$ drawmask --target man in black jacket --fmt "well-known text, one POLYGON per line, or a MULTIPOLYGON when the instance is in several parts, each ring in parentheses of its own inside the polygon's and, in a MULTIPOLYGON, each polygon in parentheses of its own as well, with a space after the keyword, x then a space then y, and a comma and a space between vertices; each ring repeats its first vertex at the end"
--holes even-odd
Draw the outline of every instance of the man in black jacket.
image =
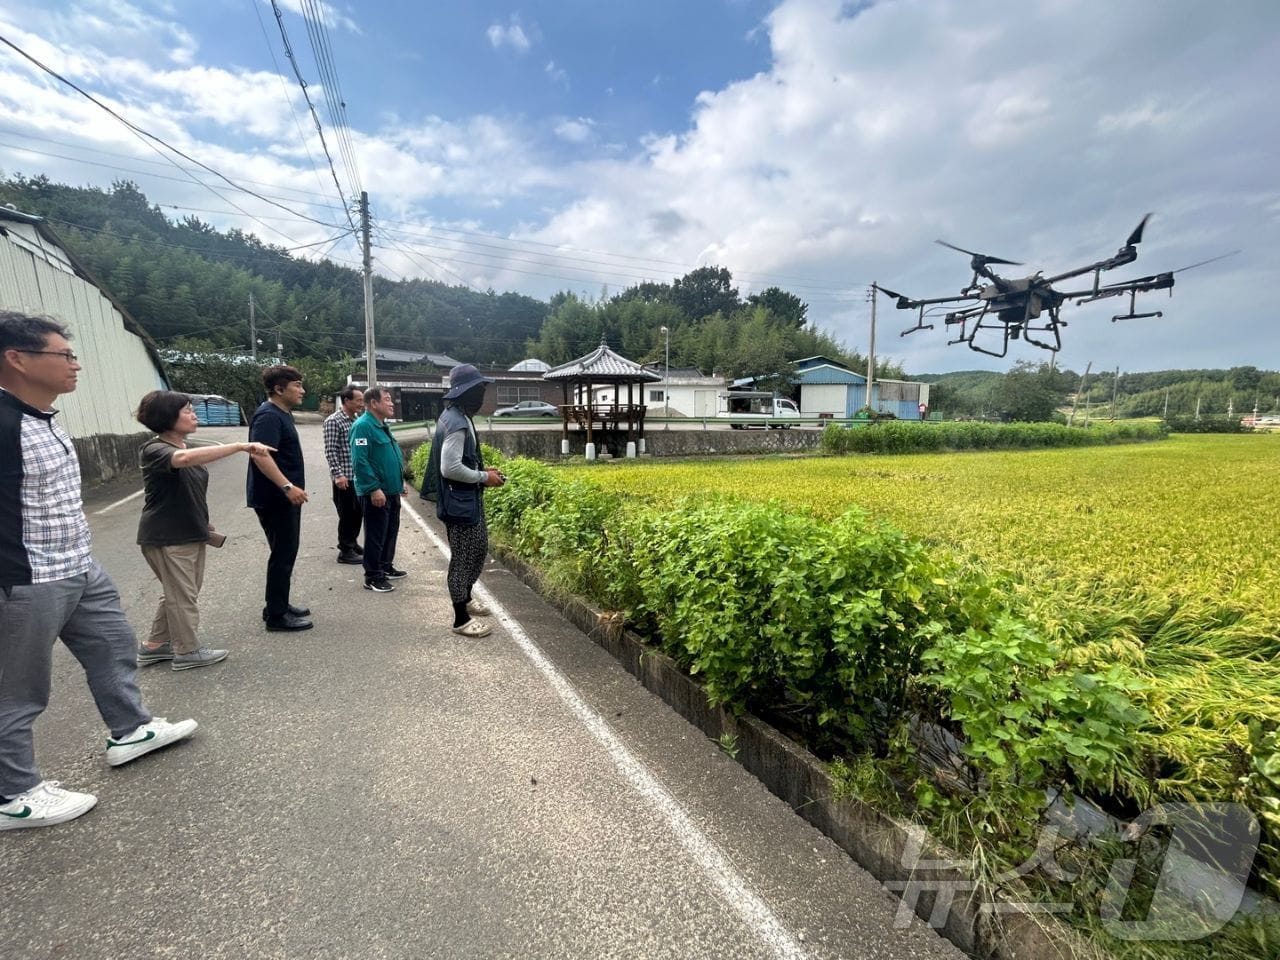
POLYGON ((276 449, 272 457, 251 458, 247 478, 247 502, 255 511, 266 536, 269 547, 263 618, 269 631, 298 631, 311 629, 310 609, 290 604, 291 578, 299 547, 302 504, 308 501, 301 444, 291 411, 302 403, 305 393, 300 372, 291 366, 275 365, 263 370, 263 382, 268 398, 256 410, 250 423, 249 440, 276 449))

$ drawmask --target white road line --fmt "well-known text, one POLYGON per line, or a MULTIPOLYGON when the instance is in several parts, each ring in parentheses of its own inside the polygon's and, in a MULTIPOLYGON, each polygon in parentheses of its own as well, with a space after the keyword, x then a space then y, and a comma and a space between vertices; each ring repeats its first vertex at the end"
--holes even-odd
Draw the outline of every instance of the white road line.
MULTIPOLYGON (((516 642, 525 655, 544 676, 573 713, 609 754, 619 771, 640 795, 651 802, 666 821, 673 833, 751 929, 781 958, 803 960, 807 955, 800 943, 753 890, 716 843, 698 828, 673 796, 639 758, 628 749, 599 714, 580 697, 570 682, 485 587, 477 582, 475 591, 516 642)), ((447 558, 450 552, 447 543, 432 530, 414 508, 402 501, 402 507, 447 558)))
POLYGON ((102 515, 107 513, 115 508, 124 504, 142 495, 146 491, 141 489, 99 510, 95 511, 95 515, 102 515))

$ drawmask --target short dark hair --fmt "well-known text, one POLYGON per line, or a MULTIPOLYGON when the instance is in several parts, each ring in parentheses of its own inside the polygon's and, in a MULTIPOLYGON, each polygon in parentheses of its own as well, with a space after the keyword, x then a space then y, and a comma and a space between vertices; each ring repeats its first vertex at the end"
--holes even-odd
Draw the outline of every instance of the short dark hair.
POLYGON ((339 393, 339 397, 342 402, 346 402, 354 399, 355 395, 363 392, 361 388, 353 385, 348 385, 339 393))
POLYGON ((374 386, 364 390, 364 397, 366 404, 371 402, 375 403, 380 401, 384 396, 388 396, 390 392, 387 388, 374 386))
POLYGON ((45 348, 50 335, 60 335, 69 340, 71 336, 70 332, 61 324, 47 317, 31 315, 15 311, 0 310, 0 356, 8 349, 27 350, 40 350, 45 348))
POLYGON ((180 412, 191 403, 191 399, 187 394, 171 391, 155 390, 146 394, 139 403, 136 418, 141 424, 156 433, 163 433, 173 428, 180 412))
POLYGON ((303 380, 302 374, 294 367, 287 365, 282 364, 270 366, 264 369, 262 375, 262 379, 268 397, 276 395, 276 388, 285 386, 289 383, 303 380))

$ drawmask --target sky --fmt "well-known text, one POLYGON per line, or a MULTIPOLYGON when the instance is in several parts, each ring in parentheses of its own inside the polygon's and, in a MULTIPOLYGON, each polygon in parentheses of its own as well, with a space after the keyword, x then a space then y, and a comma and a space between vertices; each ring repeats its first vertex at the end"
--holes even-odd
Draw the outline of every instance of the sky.
MULTIPOLYGON (((172 217, 193 215, 222 229, 236 227, 304 255, 359 264, 344 209, 363 188, 373 213, 375 270, 389 278, 418 277, 545 298, 565 289, 594 300, 644 280, 668 281, 702 265, 727 266, 744 295, 778 285, 806 301, 810 320, 853 349, 868 349, 871 282, 916 297, 956 295, 972 277, 966 256, 934 244, 935 239, 1026 264, 996 268, 1007 276, 1050 275, 1113 255, 1144 214, 1153 213, 1135 263, 1102 275, 1106 283, 1183 267, 1239 249, 1238 255, 1177 275, 1175 289, 1139 297, 1138 310, 1164 310, 1163 318, 1110 322, 1128 300, 1064 308, 1060 367, 1133 370, 1250 365, 1280 369, 1276 298, 1280 280, 1280 8, 1273 0, 885 0, 859 3, 834 0, 540 0, 509 5, 481 0, 275 0, 334 162, 331 173, 269 0, 0 0, 0 34, 131 121, 265 199, 244 192, 139 137, 105 111, 0 44, 0 170, 101 187, 129 178, 172 217), (341 105, 345 127, 328 112, 326 91, 341 105)), ((1019 342, 1000 360, 948 343, 943 327, 899 337, 916 317, 882 296, 876 314, 876 352, 916 373, 1005 368, 1049 355, 1019 342)))

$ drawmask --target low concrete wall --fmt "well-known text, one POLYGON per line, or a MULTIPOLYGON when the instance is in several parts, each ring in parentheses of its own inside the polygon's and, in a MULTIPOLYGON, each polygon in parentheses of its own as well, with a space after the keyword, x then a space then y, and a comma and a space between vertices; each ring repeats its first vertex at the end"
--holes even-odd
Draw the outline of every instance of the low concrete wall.
POLYGON ((79 460, 82 485, 98 484, 139 472, 139 451, 150 434, 146 432, 127 435, 108 435, 104 434, 72 439, 79 460))
MULTIPOLYGON (((706 430, 646 431, 646 453, 656 457, 761 454, 820 449, 822 432, 811 430, 729 430, 718 428, 706 430)), ((480 424, 479 434, 481 441, 494 447, 508 456, 519 456, 548 461, 561 460, 561 432, 536 431, 487 430, 480 424)), ((585 457, 586 433, 572 432, 570 436, 570 457, 585 457)), ((625 448, 617 451, 618 455, 625 455, 625 448)))

